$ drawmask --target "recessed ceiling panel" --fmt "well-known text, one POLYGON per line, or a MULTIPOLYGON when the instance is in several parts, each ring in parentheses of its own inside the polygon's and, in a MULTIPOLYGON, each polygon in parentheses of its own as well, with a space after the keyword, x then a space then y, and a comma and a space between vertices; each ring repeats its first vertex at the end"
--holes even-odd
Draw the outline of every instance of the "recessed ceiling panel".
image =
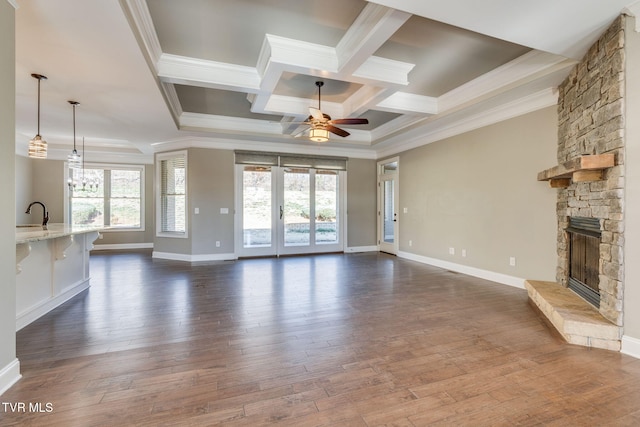
POLYGON ((414 15, 384 44, 376 52, 376 56, 417 64, 409 75, 409 85, 404 91, 416 94, 437 97, 528 52, 529 48, 414 15))
POLYGON ((280 121, 283 117, 275 115, 261 114, 250 112, 251 105, 247 98, 247 94, 240 92, 225 91, 221 90, 190 86, 174 85, 183 111, 188 112, 215 115, 275 121, 280 121))
POLYGON ((316 81, 321 81, 324 83, 322 87, 322 101, 341 103, 345 102, 349 97, 363 86, 359 84, 325 78, 321 78, 307 75, 284 72, 281 77, 273 93, 279 95, 313 99, 317 100, 318 94, 318 89, 316 85, 316 81))
POLYGON ((255 67, 265 34, 270 34, 328 46, 335 46, 359 14, 366 4, 366 0, 163 0, 152 0, 147 3, 163 52, 178 55, 255 67))
MULTIPOLYGON (((365 130, 372 130, 384 124, 401 116, 401 114, 394 113, 375 110, 369 110, 359 117, 368 119, 369 123, 368 125, 358 125, 356 129, 365 130)), ((350 127, 347 125, 341 125, 341 127, 350 127)), ((353 127, 356 128, 356 126, 353 127)))

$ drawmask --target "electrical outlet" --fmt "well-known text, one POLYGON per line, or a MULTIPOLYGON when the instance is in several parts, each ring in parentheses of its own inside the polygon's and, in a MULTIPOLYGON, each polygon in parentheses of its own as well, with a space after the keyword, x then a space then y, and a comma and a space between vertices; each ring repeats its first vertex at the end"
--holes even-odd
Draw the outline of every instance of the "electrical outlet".
POLYGON ((200 212, 199 208, 197 207, 195 208, 194 209, 194 214, 198 215, 200 212))
POLYGON ((451 255, 455 255, 455 248, 451 247, 449 249, 449 254, 451 255))
POLYGON ((409 240, 408 244, 409 242, 409 247, 412 247, 412 240, 409 240))
POLYGON ((510 257, 509 260, 509 265, 512 266, 516 266, 516 257, 510 257))
POLYGON ((216 241, 216 247, 220 247, 221 246, 221 242, 220 241, 216 241))
POLYGON ((467 255, 466 249, 462 249, 461 254, 462 257, 466 257, 467 255))

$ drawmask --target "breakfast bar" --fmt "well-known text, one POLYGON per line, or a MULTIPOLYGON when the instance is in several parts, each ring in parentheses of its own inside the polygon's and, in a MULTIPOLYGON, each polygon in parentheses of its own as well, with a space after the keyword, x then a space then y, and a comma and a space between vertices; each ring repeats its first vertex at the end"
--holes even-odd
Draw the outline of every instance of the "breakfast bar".
POLYGON ((50 224, 45 227, 38 225, 20 225, 16 227, 16 330, 19 330, 88 288, 90 284, 89 258, 93 243, 105 227, 87 226, 72 226, 65 224, 50 224))

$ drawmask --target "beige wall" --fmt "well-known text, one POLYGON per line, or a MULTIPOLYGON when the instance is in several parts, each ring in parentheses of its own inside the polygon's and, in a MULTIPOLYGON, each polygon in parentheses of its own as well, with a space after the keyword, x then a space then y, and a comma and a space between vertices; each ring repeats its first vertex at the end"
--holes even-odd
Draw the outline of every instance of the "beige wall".
POLYGON ((402 153, 400 157, 400 251, 521 278, 555 280, 556 260, 556 191, 536 179, 537 173, 556 164, 557 136, 557 115, 555 106, 535 112, 402 153), (516 257, 516 266, 509 266, 509 257, 516 257), (455 249, 455 255, 448 254, 451 247, 455 249), (466 257, 462 257, 462 249, 466 250, 466 257))
POLYGON ((189 197, 190 226, 192 239, 191 255, 220 254, 230 254, 234 252, 234 151, 193 148, 188 153, 189 197), (228 209, 228 214, 220 214, 220 208, 228 209), (195 208, 199 208, 199 215, 194 214, 195 208), (220 247, 216 247, 215 242, 220 241, 220 247))
MULTIPOLYGON (((31 159, 32 175, 32 201, 39 201, 46 205, 49 215, 49 223, 64 223, 64 188, 66 181, 64 174, 64 162, 56 160, 31 159)), ((29 223, 37 223, 41 221, 42 217, 42 212, 39 206, 33 208, 30 218, 29 223)))
POLYGON ((377 209, 376 204, 376 161, 363 159, 348 159, 347 188, 347 247, 353 248, 371 246, 376 246, 377 209))
MULTIPOLYGON (((0 142, 0 182, 2 186, 2 193, 9 203, 16 203, 15 180, 15 22, 15 9, 6 1, 0 0, 0 142)), ((16 210, 14 205, 6 209, 0 209, 0 270, 2 277, 0 284, 0 393, 17 378, 16 353, 15 335, 16 321, 15 230, 16 210)))
POLYGON ((19 224, 40 223, 37 218, 25 213, 25 211, 28 206, 33 200, 32 196, 33 174, 32 164, 33 160, 26 157, 15 155, 15 162, 16 196, 16 223, 19 224))
MULTIPOLYGON (((640 340, 640 264, 636 261, 640 260, 640 123, 638 119, 640 114, 640 34, 636 32, 634 26, 636 18, 627 17, 626 22, 626 85, 626 136, 625 171, 626 175, 625 204, 625 257, 624 264, 625 268, 624 291, 624 336, 640 340)), ((636 345, 636 352, 640 351, 640 341, 636 345)))

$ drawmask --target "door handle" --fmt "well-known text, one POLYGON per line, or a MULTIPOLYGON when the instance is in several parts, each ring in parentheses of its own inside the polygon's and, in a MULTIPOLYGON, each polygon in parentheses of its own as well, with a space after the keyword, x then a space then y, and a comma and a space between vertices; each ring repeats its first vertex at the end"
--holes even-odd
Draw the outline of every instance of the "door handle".
POLYGON ((283 208, 284 207, 280 206, 280 220, 284 219, 283 218, 283 208))

